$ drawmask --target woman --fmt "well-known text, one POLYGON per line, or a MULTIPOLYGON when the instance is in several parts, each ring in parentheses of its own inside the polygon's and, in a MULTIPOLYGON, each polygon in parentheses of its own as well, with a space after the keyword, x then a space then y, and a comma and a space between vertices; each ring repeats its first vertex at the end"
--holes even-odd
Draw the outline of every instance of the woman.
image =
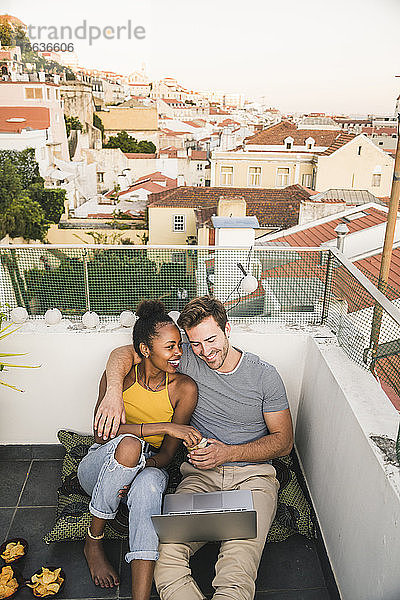
MULTIPOLYGON (((102 545, 103 532, 106 521, 115 517, 122 495, 126 492, 129 511, 129 542, 130 550, 124 559, 131 563, 132 583, 132 599, 137 600, 147 600, 150 596, 155 561, 158 557, 158 539, 150 517, 161 512, 162 495, 166 487, 168 476, 164 467, 170 462, 181 440, 188 446, 196 445, 203 436, 195 429, 187 425, 197 402, 197 387, 191 378, 176 372, 182 352, 180 332, 160 301, 145 301, 140 304, 136 312, 138 318, 133 329, 133 345, 136 352, 141 358, 140 364, 134 365, 124 380, 123 395, 126 414, 126 424, 120 424, 117 437, 107 442, 96 436, 94 444, 79 465, 78 474, 80 484, 91 497, 90 508, 92 520, 87 532, 84 551, 94 583, 103 587, 112 587, 119 583, 117 574, 106 558, 102 545)), ((106 391, 106 377, 104 372, 101 380, 95 413, 106 391)))

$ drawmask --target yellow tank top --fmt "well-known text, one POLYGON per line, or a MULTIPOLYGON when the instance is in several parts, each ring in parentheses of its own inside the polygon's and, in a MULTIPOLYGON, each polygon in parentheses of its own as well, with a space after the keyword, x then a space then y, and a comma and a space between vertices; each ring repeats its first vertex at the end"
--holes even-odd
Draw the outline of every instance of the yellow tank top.
MULTIPOLYGON (((137 365, 135 365, 136 382, 123 392, 123 398, 127 424, 153 423, 160 422, 171 422, 174 411, 169 398, 168 389, 168 373, 166 373, 166 380, 165 389, 158 391, 153 391, 147 390, 140 385, 138 381, 137 370, 137 365)), ((156 448, 161 446, 164 436, 160 433, 159 435, 149 436, 143 439, 156 448)))

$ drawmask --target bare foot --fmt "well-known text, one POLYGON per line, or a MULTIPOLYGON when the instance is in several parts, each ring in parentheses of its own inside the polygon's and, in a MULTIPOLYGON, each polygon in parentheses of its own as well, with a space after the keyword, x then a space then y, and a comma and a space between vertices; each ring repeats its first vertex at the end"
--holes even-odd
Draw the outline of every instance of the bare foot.
POLYGON ((103 548, 102 541, 92 540, 87 537, 85 543, 84 550, 84 554, 86 558, 92 578, 95 584, 103 588, 113 587, 119 584, 119 578, 116 572, 107 559, 103 548))

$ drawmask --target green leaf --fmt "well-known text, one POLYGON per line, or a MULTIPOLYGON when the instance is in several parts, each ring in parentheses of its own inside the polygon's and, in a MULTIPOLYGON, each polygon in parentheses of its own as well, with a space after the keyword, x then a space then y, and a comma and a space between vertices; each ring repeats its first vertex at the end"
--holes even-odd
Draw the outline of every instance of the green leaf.
MULTIPOLYGON (((19 329, 18 327, 17 329, 15 329, 6 333, 7 334, 1 335, 0 336, 0 340, 3 339, 9 335, 10 335, 19 329)), ((4 329, 0 331, 0 333, 1 333, 5 330, 4 329)))
POLYGON ((6 363, 0 363, 4 366, 2 367, 10 367, 27 368, 38 368, 42 365, 18 365, 6 363))
POLYGON ((3 381, 0 380, 0 385, 2 385, 10 388, 20 392, 22 392, 25 390, 20 389, 15 386, 8 384, 3 381))

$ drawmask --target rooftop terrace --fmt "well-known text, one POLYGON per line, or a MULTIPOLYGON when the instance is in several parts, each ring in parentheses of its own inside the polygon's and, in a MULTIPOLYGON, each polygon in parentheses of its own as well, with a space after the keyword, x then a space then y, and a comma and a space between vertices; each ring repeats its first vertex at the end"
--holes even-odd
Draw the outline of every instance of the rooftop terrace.
MULTIPOLYGON (((180 310, 189 298, 209 292, 225 302, 233 325, 232 343, 276 365, 285 383, 295 426, 296 451, 320 529, 320 537, 315 543, 299 536, 266 546, 257 583, 257 598, 280 600, 337 599, 336 583, 342 600, 397 600, 400 587, 397 559, 400 552, 400 479, 395 449, 399 418, 383 387, 395 402, 399 394, 400 311, 365 276, 335 250, 288 248, 232 249, 185 247, 82 247, 26 246, 0 248, 1 304, 26 307, 30 317, 15 334, 7 338, 7 352, 27 352, 24 363, 41 365, 39 369, 7 371, 1 378, 26 390, 25 395, 9 390, 2 392, 0 479, 1 490, 0 537, 13 533, 29 539, 32 549, 24 570, 28 575, 45 561, 63 565, 68 578, 63 598, 129 597, 129 579, 126 567, 121 565, 121 543, 110 543, 110 554, 122 570, 120 591, 102 591, 91 584, 78 542, 44 545, 40 538, 53 522, 61 454, 55 445, 57 429, 68 428, 88 433, 98 381, 110 349, 130 342, 131 330, 120 325, 120 311, 134 309, 141 298, 162 297, 170 310, 180 310), (241 288, 243 274, 237 263, 258 279, 258 289, 246 295, 241 288), (59 307, 64 317, 60 324, 47 325, 43 317, 47 308, 59 307), (98 327, 84 328, 81 317, 88 309, 101 315, 98 327), (380 377, 380 382, 373 377, 371 369, 380 377)), ((211 593, 212 555, 216 550, 214 544, 195 558, 194 569, 206 593, 211 593)))
MULTIPOLYGON (((61 565, 66 574, 66 585, 59 597, 65 599, 130 598, 130 570, 123 558, 127 550, 127 542, 107 540, 106 545, 107 553, 121 577, 121 585, 113 590, 100 589, 92 583, 82 552, 83 542, 59 542, 46 546, 42 540, 43 535, 49 531, 55 519, 57 492, 61 478, 61 449, 55 446, 18 446, 14 448, 7 446, 0 450, 0 494, 1 500, 0 517, 0 540, 21 535, 30 542, 30 551, 23 567, 24 575, 29 576, 42 565, 61 565)), ((321 540, 308 540, 297 533, 283 542, 267 544, 263 555, 258 577, 256 599, 291 600, 334 600, 338 598, 327 558, 321 540)), ((218 552, 218 544, 214 543, 206 546, 198 552, 193 560, 193 570, 197 581, 209 598, 212 593, 213 566, 218 552)), ((30 590, 25 588, 17 596, 22 600, 33 598, 30 590)), ((159 598, 153 588, 152 598, 159 598)))

